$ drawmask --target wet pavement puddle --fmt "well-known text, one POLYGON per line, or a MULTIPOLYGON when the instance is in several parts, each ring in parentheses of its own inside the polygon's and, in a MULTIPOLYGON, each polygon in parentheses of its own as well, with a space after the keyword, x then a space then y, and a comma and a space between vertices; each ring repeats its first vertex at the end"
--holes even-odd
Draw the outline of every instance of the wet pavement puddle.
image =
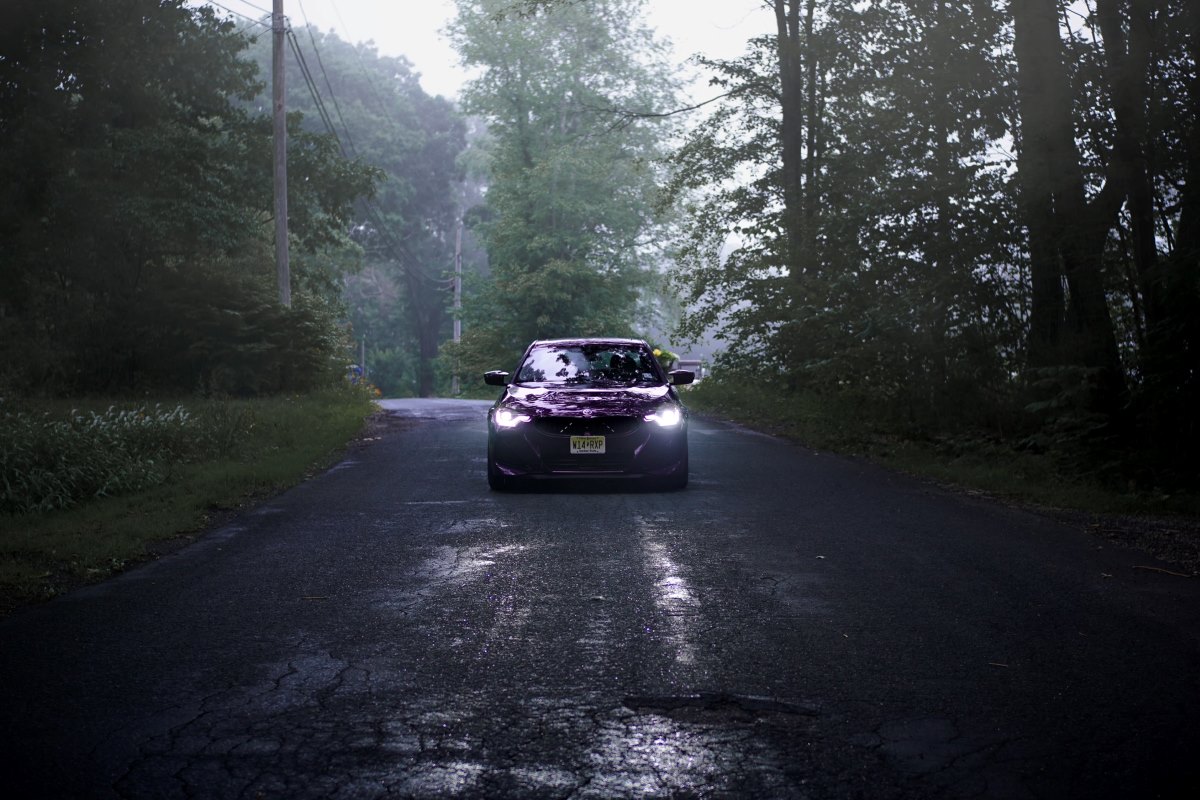
POLYGON ((663 533, 657 521, 638 516, 636 520, 646 565, 653 581, 655 606, 666 619, 667 638, 674 651, 675 660, 680 664, 691 665, 697 660, 693 643, 696 632, 692 617, 699 615, 700 603, 682 572, 680 566, 674 561, 668 548, 659 538, 663 533))

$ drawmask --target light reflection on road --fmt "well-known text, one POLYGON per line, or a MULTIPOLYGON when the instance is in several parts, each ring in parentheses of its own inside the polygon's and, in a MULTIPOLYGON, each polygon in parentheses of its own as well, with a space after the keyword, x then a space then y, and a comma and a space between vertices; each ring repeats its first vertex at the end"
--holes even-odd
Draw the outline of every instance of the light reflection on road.
POLYGON ((681 664, 693 665, 696 659, 693 643, 695 631, 695 620, 699 612, 700 605, 664 543, 658 539, 663 533, 658 522, 638 516, 637 523, 646 564, 654 582, 654 603, 666 621, 667 629, 667 639, 673 648, 676 661, 681 664))
MULTIPOLYGON (((378 607, 404 611, 428 598, 435 593, 446 589, 455 590, 477 579, 502 558, 517 556, 531 549, 531 545, 508 544, 460 548, 446 545, 434 548, 432 554, 427 557, 409 574, 402 577, 404 589, 397 591, 390 590, 378 592, 376 602, 378 607)), ((453 533, 455 528, 453 523, 450 528, 453 533)))
MULTIPOLYGON (((621 615, 612 583, 600 582, 561 596, 578 604, 567 641, 577 650, 570 676, 520 686, 443 683, 430 677, 456 674, 460 667, 483 672, 517 655, 535 664, 548 655, 544 614, 554 609, 529 584, 531 558, 554 557, 550 541, 496 541, 515 525, 483 513, 441 516, 432 535, 450 543, 464 536, 484 536, 471 546, 445 544, 429 547, 372 598, 374 607, 410 621, 396 631, 407 634, 356 662, 307 642, 286 662, 263 664, 263 680, 250 691, 223 693, 211 699, 196 717, 150 744, 163 755, 146 761, 124 781, 128 789, 149 786, 189 762, 197 786, 222 765, 215 753, 252 746, 237 723, 245 719, 269 719, 289 736, 268 742, 270 758, 285 764, 315 752, 336 753, 340 766, 327 776, 328 783, 299 789, 284 772, 260 778, 246 777, 247 795, 320 796, 324 791, 382 797, 381 792, 411 797, 556 796, 597 799, 739 794, 749 785, 762 796, 795 797, 776 746, 762 731, 783 724, 726 704, 689 705, 670 694, 723 689, 693 684, 708 674, 703 643, 703 594, 678 549, 677 533, 666 514, 635 515, 626 522, 636 562, 631 577, 644 600, 637 614, 621 615), (643 672, 641 681, 615 683, 611 656, 640 637, 664 669, 643 672), (475 617, 457 610, 466 597, 475 601, 475 617), (413 662, 409 654, 413 648, 429 648, 413 662), (379 720, 381 701, 390 718, 379 720)), ((615 562, 591 565, 607 574, 630 565, 615 562)))

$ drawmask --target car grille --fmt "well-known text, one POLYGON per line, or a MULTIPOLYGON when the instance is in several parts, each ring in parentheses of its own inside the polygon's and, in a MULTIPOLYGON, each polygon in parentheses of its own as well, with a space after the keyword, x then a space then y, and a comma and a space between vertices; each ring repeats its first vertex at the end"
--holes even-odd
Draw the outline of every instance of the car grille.
POLYGON ((625 472, 630 466, 628 459, 615 459, 610 457, 599 456, 585 460, 579 457, 567 458, 546 459, 543 464, 549 472, 558 473, 606 473, 619 474, 625 472))
POLYGON ((535 420, 535 427, 538 433, 549 436, 580 436, 585 435, 596 436, 601 435, 618 437, 630 435, 636 431, 643 425, 643 421, 635 417, 613 417, 579 418, 548 417, 535 420))

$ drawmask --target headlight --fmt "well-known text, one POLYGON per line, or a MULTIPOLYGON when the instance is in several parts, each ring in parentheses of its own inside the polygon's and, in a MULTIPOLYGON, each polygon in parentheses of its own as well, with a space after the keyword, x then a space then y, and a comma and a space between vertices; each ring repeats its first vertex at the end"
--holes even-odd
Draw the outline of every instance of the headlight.
POLYGON ((664 405, 644 417, 645 421, 653 422, 662 427, 673 427, 677 426, 681 423, 683 416, 679 406, 673 405, 664 405))
POLYGON ((493 419, 497 426, 503 428, 511 428, 516 426, 521 423, 530 421, 531 416, 523 414, 518 414, 507 408, 500 408, 495 413, 493 419))

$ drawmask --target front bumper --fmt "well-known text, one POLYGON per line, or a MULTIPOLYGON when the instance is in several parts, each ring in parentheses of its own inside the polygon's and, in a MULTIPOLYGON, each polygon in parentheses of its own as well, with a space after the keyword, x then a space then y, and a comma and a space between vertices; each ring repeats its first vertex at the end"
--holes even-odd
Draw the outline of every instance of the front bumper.
POLYGON ((505 477, 564 478, 591 476, 614 478, 655 477, 675 474, 687 460, 687 420, 674 427, 664 428, 654 423, 635 418, 572 419, 568 418, 541 418, 508 429, 489 423, 489 455, 496 471, 505 477), (604 436, 606 451, 602 454, 571 454, 571 436, 604 436))

